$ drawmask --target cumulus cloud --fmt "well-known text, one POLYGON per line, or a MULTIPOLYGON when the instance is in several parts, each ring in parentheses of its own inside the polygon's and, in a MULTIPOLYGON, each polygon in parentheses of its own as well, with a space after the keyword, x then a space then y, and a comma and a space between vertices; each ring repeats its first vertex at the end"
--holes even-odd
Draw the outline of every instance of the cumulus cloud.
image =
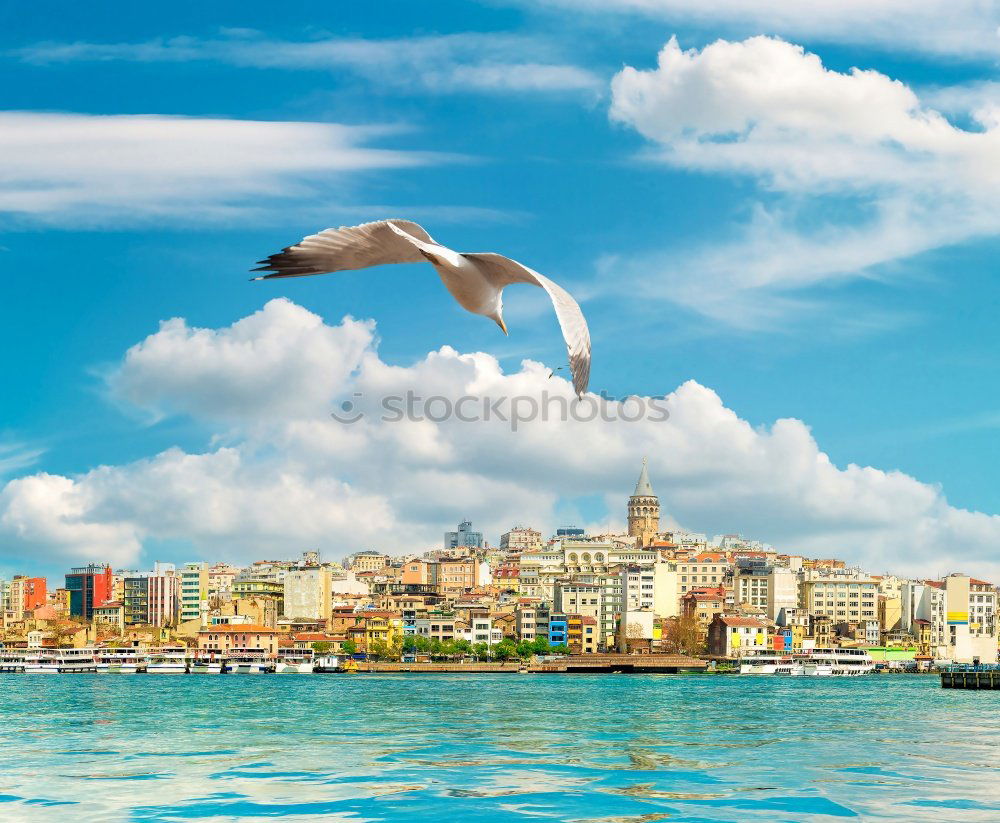
POLYGON ((14 52, 23 60, 40 65, 84 61, 175 62, 206 60, 247 67, 310 70, 346 70, 384 89, 417 90, 435 94, 463 92, 505 93, 520 92, 597 92, 603 81, 586 68, 563 62, 550 42, 537 38, 513 34, 472 32, 389 39, 334 38, 300 41, 271 39, 252 31, 241 30, 213 39, 180 36, 136 43, 42 43, 14 52))
POLYGON ((367 170, 412 167, 442 160, 429 154, 371 147, 372 142, 398 132, 399 127, 342 125, 331 123, 237 120, 155 115, 99 115, 0 111, 0 216, 35 221, 80 225, 160 219, 198 221, 258 215, 277 201, 297 206, 317 200, 321 187, 335 180, 344 185, 351 174, 367 170))
MULTIPOLYGON (((596 14, 626 14, 666 21, 672 24, 711 28, 736 37, 765 32, 796 38, 861 45, 873 45, 889 51, 912 51, 971 60, 993 59, 1000 53, 1000 10, 991 0, 922 0, 918 4, 905 0, 713 0, 701 0, 695 3, 684 0, 543 0, 544 4, 557 9, 596 14)), ((531 0, 531 7, 538 8, 538 0, 531 0)))
POLYGON ((174 412, 215 420, 254 420, 288 415, 323 414, 332 396, 343 387, 373 340, 374 324, 347 319, 333 328, 314 314, 285 299, 273 299, 254 314, 220 330, 191 328, 181 317, 162 322, 159 330, 128 350, 119 368, 109 378, 111 390, 118 398, 159 418, 174 412))
POLYGON ((860 276, 876 267, 935 248, 1000 232, 997 186, 1000 176, 1000 121, 993 107, 981 105, 966 113, 971 127, 961 128, 922 101, 910 87, 876 71, 855 68, 845 73, 826 69, 818 56, 777 38, 759 36, 740 42, 717 41, 701 49, 683 50, 674 37, 664 46, 653 69, 624 68, 612 81, 611 119, 634 128, 650 142, 650 158, 677 168, 755 178, 771 199, 730 243, 671 255, 668 263, 658 251, 625 263, 645 289, 721 320, 760 326, 806 305, 796 294, 818 284, 860 276), (662 276, 647 277, 653 266, 662 276))
POLYGON ((572 388, 539 363, 525 361, 517 372, 504 373, 493 356, 444 348, 404 367, 381 360, 371 325, 347 318, 335 326, 284 299, 224 329, 193 329, 180 320, 171 321, 126 354, 111 382, 117 394, 161 413, 186 414, 228 429, 228 445, 193 454, 174 448, 149 458, 68 477, 37 473, 10 481, 0 493, 0 545, 13 554, 26 551, 55 560, 138 562, 144 542, 183 541, 195 556, 246 560, 316 547, 334 557, 371 546, 400 553, 438 545, 442 530, 467 515, 494 537, 515 522, 528 522, 549 532, 559 525, 557 512, 577 509, 583 500, 609 499, 612 508, 587 515, 595 522, 617 521, 642 455, 648 455, 665 514, 686 527, 711 533, 742 531, 791 552, 844 557, 874 570, 933 574, 959 568, 984 576, 1000 573, 994 547, 1000 539, 1000 517, 953 508, 940 489, 899 472, 830 462, 803 421, 786 418, 758 428, 741 419, 711 390, 690 380, 667 395, 669 419, 560 421, 560 404, 572 402, 572 388), (381 398, 406 396, 407 391, 453 404, 464 395, 479 409, 484 398, 522 397, 550 403, 550 418, 522 422, 515 433, 501 415, 466 423, 452 416, 390 421, 381 398), (329 417, 347 398, 363 416, 353 424, 341 424, 329 417), (323 348, 324 355, 291 369, 303 340, 323 348), (248 396, 249 385, 259 385, 259 398, 248 396), (270 394, 285 394, 275 406, 270 394))

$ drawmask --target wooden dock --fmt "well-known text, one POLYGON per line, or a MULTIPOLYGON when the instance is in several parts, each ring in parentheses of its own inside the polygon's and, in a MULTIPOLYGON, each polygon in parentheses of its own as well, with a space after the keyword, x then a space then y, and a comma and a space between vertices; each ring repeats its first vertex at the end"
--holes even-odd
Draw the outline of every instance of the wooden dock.
POLYGON ((942 688, 980 690, 1000 690, 1000 665, 953 665, 943 670, 940 675, 942 688))
POLYGON ((530 667, 532 672, 543 673, 675 673, 704 671, 708 665, 706 661, 682 655, 658 654, 591 654, 587 655, 572 655, 535 664, 530 667))

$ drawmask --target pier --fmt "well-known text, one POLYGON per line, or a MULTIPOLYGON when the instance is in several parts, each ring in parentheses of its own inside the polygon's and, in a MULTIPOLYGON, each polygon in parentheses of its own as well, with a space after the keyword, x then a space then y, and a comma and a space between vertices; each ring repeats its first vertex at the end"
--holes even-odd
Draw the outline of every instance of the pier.
POLYGON ((373 673, 462 673, 466 674, 483 673, 537 674, 606 673, 665 673, 702 672, 708 667, 705 661, 681 655, 653 654, 628 655, 624 654, 590 654, 586 655, 571 655, 554 659, 526 663, 519 661, 493 662, 428 662, 414 663, 357 661, 357 671, 373 673))
POLYGON ((942 688, 981 690, 1000 690, 1000 664, 960 664, 949 666, 940 673, 942 688))

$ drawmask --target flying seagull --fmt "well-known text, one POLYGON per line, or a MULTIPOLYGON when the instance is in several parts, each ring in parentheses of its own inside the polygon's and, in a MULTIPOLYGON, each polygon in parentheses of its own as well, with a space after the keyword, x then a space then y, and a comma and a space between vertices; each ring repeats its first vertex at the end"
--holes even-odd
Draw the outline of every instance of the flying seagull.
POLYGON ((357 269, 391 263, 430 262, 451 294, 465 310, 491 318, 507 335, 507 329, 502 316, 502 289, 514 283, 528 283, 543 288, 551 299, 567 346, 575 391, 579 397, 586 391, 589 381, 591 346, 588 326, 578 304, 563 288, 537 272, 511 259, 495 253, 458 253, 435 242, 418 223, 400 219, 389 219, 348 227, 326 229, 258 262, 260 267, 252 270, 268 272, 254 280, 303 276, 357 269))

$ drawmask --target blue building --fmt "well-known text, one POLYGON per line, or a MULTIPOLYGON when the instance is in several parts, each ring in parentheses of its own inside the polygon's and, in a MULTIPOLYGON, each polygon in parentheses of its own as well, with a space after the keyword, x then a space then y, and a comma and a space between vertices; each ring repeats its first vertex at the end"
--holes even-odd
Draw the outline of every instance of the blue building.
POLYGON ((450 550, 462 547, 482 549, 483 545, 483 535, 481 532, 473 531, 471 522, 467 520, 463 520, 457 527, 457 531, 445 532, 444 537, 444 550, 450 550))
POLYGON ((568 643, 568 622, 566 616, 561 614, 551 614, 549 621, 549 641, 551 645, 562 645, 568 643))

